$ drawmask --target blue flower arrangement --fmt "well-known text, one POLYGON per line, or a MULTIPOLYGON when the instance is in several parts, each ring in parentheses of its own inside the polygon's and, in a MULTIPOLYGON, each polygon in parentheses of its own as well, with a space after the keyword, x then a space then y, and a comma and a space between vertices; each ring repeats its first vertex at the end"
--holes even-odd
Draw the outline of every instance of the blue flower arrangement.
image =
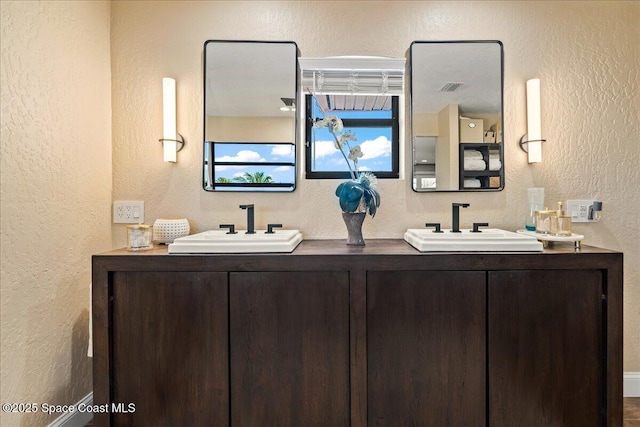
POLYGON ((313 126, 317 128, 326 127, 329 132, 333 135, 335 148, 340 151, 348 166, 352 179, 341 183, 336 190, 336 195, 339 199, 339 204, 344 213, 367 212, 373 217, 375 216, 377 209, 380 205, 380 195, 377 189, 377 178, 372 172, 358 172, 358 159, 364 156, 360 145, 351 146, 351 142, 357 142, 355 134, 348 130, 343 130, 343 123, 341 119, 334 115, 326 115, 323 119, 317 120, 313 126), (344 153, 346 148, 348 154, 344 153))

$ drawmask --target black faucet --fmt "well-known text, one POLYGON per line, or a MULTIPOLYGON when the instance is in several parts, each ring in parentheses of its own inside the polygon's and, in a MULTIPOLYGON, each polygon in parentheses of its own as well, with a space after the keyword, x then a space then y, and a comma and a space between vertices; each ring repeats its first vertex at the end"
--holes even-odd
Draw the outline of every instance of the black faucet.
POLYGON ((238 206, 242 209, 246 209, 247 211, 247 229, 246 234, 255 234, 254 225, 254 205, 252 204, 248 204, 238 206))
POLYGON ((452 206, 452 227, 451 232, 458 233, 460 232, 459 223, 459 207, 466 208, 470 206, 468 203, 453 203, 452 206))

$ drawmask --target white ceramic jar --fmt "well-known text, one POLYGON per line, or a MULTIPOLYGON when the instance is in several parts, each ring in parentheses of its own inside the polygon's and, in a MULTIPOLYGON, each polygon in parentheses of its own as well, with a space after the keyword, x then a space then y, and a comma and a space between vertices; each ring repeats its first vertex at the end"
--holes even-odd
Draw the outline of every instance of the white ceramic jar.
POLYGON ((159 218, 154 222, 153 229, 153 240, 158 243, 168 244, 173 242, 176 238, 188 236, 190 232, 190 228, 188 220, 185 218, 159 218))

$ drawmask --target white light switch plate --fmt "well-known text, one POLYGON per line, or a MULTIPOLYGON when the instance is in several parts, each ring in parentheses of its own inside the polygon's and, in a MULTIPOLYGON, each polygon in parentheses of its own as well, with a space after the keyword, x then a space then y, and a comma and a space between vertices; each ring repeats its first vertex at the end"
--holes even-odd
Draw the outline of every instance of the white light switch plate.
POLYGON ((581 222, 598 222, 593 219, 589 219, 589 213, 591 209, 594 204, 595 200, 567 200, 567 212, 571 217, 572 223, 581 222))
POLYGON ((118 223, 133 224, 144 223, 144 201, 114 201, 113 206, 113 223, 118 223))

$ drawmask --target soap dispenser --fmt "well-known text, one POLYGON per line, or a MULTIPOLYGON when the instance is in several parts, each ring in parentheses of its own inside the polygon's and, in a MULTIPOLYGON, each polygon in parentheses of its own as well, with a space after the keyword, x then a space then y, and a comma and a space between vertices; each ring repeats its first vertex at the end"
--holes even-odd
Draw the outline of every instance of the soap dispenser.
POLYGON ((572 235, 572 231, 571 227, 572 223, 571 218, 563 208, 563 203, 558 201, 557 220, 557 227, 556 236, 568 237, 572 235))

